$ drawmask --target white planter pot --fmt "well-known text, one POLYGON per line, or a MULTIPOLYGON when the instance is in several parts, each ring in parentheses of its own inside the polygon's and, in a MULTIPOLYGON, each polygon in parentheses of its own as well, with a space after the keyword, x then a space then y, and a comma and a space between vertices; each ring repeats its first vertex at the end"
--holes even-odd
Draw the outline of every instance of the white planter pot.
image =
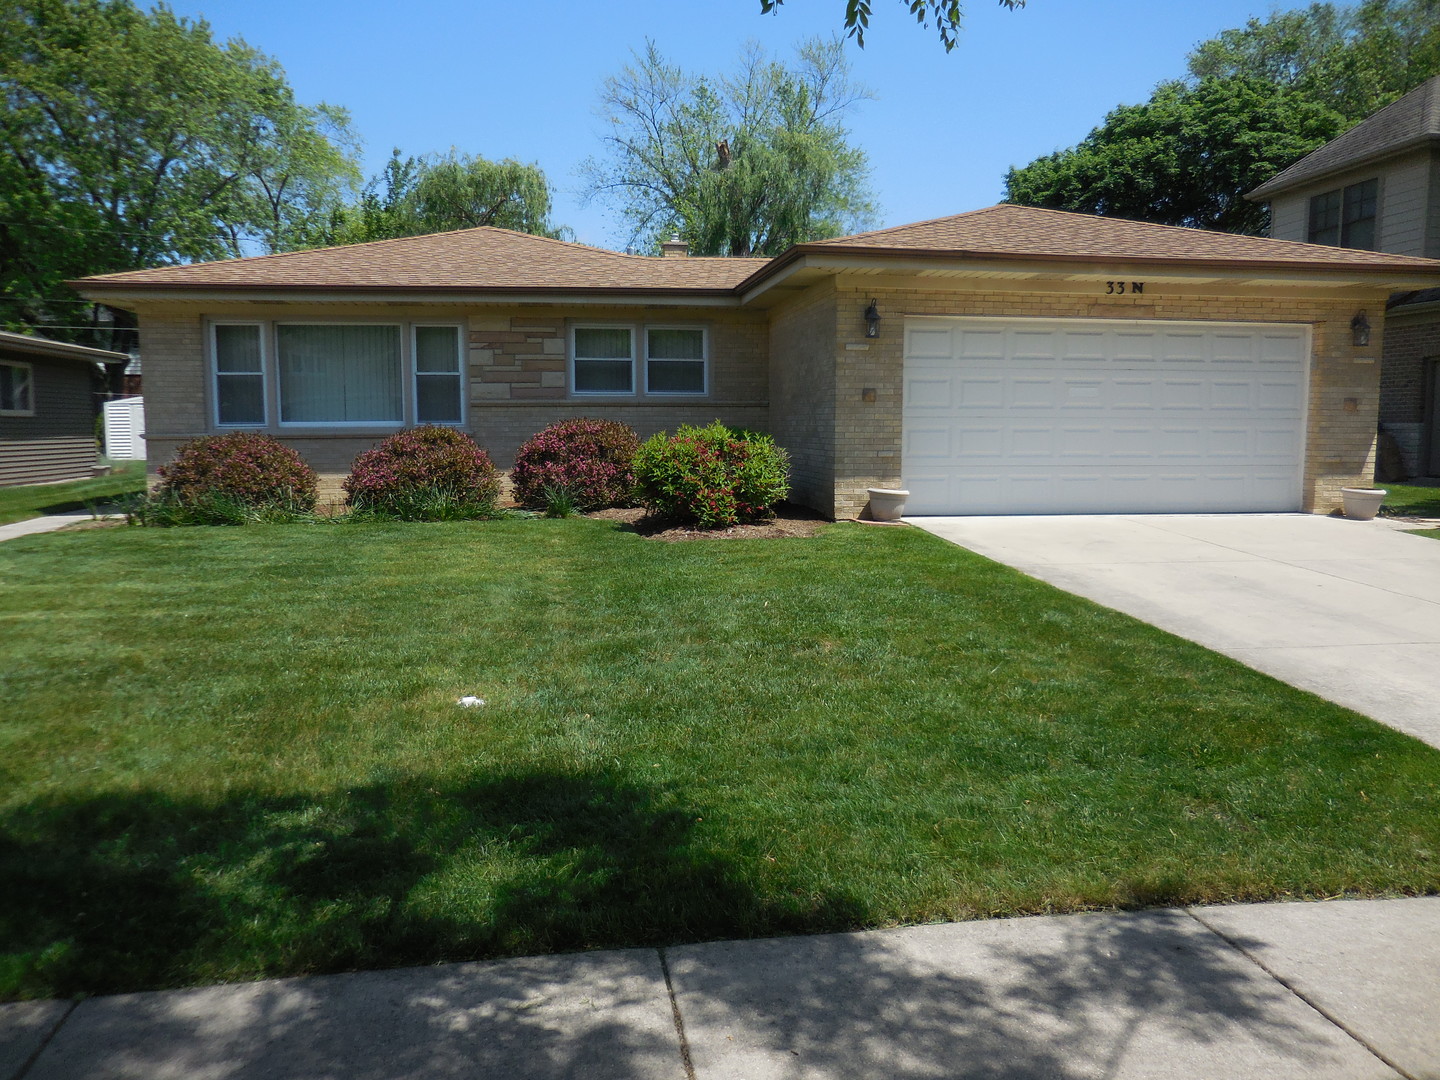
POLYGON ((1377 514, 1388 492, 1383 489, 1341 488, 1343 511, 1346 518, 1357 520, 1372 520, 1377 514))
POLYGON ((903 515, 905 504, 910 492, 906 490, 868 488, 870 517, 877 521, 899 521, 903 515))

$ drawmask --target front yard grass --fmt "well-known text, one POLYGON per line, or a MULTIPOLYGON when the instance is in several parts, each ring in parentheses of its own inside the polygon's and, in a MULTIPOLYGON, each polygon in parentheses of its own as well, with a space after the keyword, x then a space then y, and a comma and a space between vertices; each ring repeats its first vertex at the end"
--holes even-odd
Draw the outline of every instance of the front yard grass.
POLYGON ((0 544, 0 995, 20 997, 123 990, 460 959, 1103 907, 1440 891, 1440 752, 1200 648, 912 530, 835 525, 811 540, 656 542, 584 518, 459 524, 97 530, 0 544))
POLYGON ((109 475, 60 483, 0 487, 0 526, 49 514, 83 509, 90 505, 102 504, 142 492, 145 486, 145 463, 141 461, 120 462, 109 475))
POLYGON ((1429 487, 1416 485, 1394 484, 1376 484, 1388 491, 1383 503, 1383 512, 1388 515, 1422 517, 1440 517, 1440 487, 1429 487))

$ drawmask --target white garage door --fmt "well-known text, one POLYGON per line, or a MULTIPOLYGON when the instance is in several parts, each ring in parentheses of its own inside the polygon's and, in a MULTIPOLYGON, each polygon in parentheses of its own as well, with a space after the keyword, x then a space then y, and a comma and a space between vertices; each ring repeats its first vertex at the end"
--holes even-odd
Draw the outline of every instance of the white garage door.
POLYGON ((1309 335, 1305 326, 1200 323, 926 317, 905 321, 903 479, 911 494, 907 515, 1287 511, 1300 509, 1309 335))

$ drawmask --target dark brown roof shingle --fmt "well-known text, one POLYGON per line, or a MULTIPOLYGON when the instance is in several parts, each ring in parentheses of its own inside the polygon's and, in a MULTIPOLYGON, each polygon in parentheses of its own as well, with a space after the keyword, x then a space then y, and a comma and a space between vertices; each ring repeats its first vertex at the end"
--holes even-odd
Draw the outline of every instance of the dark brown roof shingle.
POLYGON ((1279 193, 1431 140, 1440 141, 1440 76, 1435 76, 1388 106, 1379 110, 1336 138, 1318 148, 1246 195, 1252 201, 1266 201, 1279 193))
POLYGON ((84 287, 258 288, 292 287, 345 290, 370 289, 560 291, 564 290, 669 291, 728 291, 769 260, 733 258, 667 258, 633 255, 491 227, 480 227, 458 231, 305 251, 92 276, 79 280, 84 287))

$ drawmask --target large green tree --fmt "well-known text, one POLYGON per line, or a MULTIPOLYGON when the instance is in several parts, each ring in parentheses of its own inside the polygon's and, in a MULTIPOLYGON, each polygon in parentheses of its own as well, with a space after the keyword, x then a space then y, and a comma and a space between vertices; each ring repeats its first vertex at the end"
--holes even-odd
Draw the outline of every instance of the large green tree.
POLYGON ((126 344, 122 312, 115 328, 61 285, 68 277, 287 248, 305 243, 310 223, 358 184, 354 141, 343 109, 298 104, 278 64, 239 39, 217 44, 206 23, 182 20, 163 6, 144 12, 128 0, 0 0, 0 321, 11 327, 38 326, 51 336, 113 346, 126 344), (89 320, 93 331, 68 330, 89 320))
POLYGON ((363 242, 483 226, 494 226, 556 238, 568 234, 568 230, 551 224, 552 193, 540 166, 510 160, 496 161, 452 151, 447 154, 423 158, 403 157, 397 148, 379 176, 372 180, 358 201, 334 213, 324 241, 339 244, 363 242))
POLYGON ((719 77, 692 75, 665 60, 652 42, 603 87, 602 106, 607 124, 606 156, 586 163, 589 194, 616 205, 628 226, 630 243, 652 251, 673 232, 688 242, 694 255, 775 255, 796 243, 838 235, 865 226, 875 214, 867 183, 866 153, 850 144, 844 118, 869 93, 851 80, 840 40, 806 41, 790 65, 771 58, 754 46, 746 52, 736 74, 719 77))
MULTIPOLYGON (((927 28, 933 20, 939 39, 948 53, 957 45, 963 17, 963 6, 959 0, 900 0, 918 24, 927 28)), ((847 37, 852 37, 863 49, 865 33, 869 27, 872 11, 872 0, 846 0, 844 23, 847 37)), ((760 0, 762 13, 773 13, 784 4, 784 0, 760 0)), ((1027 0, 997 0, 1001 6, 1013 9, 1024 7, 1027 0)))
POLYGON ((1367 0, 1351 8, 1324 2, 1250 22, 1197 46, 1188 59, 1188 78, 1162 83, 1145 104, 1117 107, 1080 144, 1008 171, 1005 200, 1017 203, 1254 234, 1268 232, 1268 211, 1245 201, 1242 195, 1440 70, 1440 0, 1367 0))
POLYGON ((1194 87, 1178 81, 1162 84, 1145 104, 1118 107, 1078 145, 1009 171, 1006 180, 1006 202, 1240 233, 1262 234, 1269 224, 1266 208, 1243 199, 1243 194, 1337 134, 1344 124, 1335 112, 1292 90, 1246 76, 1203 79, 1194 87))

